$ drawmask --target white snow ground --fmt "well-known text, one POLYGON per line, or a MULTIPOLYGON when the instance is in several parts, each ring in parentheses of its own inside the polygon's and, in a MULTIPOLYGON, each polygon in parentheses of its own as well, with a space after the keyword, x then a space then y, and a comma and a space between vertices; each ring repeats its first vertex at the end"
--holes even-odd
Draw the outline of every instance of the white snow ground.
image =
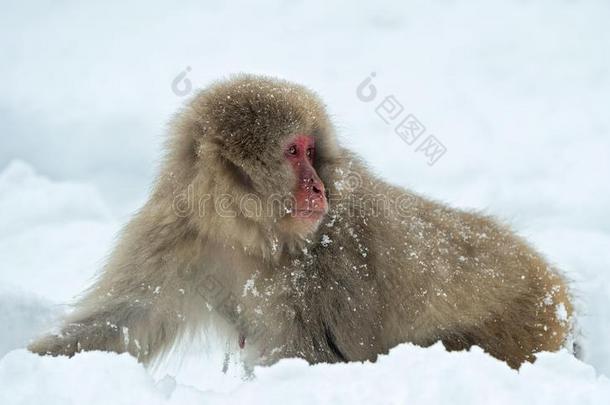
POLYGON ((270 1, 254 4, 144 2, 91 4, 47 1, 1 4, 0 11, 0 357, 0 404, 276 403, 289 396, 296 403, 462 403, 610 404, 610 314, 610 40, 610 3, 603 1, 474 1, 463 4, 451 1, 380 2, 270 1), (221 372, 224 344, 213 339, 207 352, 199 341, 188 344, 153 370, 145 370, 128 356, 87 352, 72 359, 35 357, 22 349, 30 338, 48 328, 74 296, 84 289, 110 249, 116 233, 146 196, 159 157, 165 124, 184 99, 171 91, 172 80, 189 65, 188 78, 195 88, 237 71, 272 74, 301 82, 317 90, 328 104, 343 142, 364 156, 372 168, 390 180, 459 207, 483 209, 508 221, 574 281, 580 307, 584 360, 580 362, 565 352, 541 355, 539 361, 516 372, 476 349, 466 353, 446 353, 440 346, 424 349, 403 344, 374 364, 321 365, 310 367, 298 360, 287 360, 267 369, 257 369, 255 380, 244 381, 234 361, 226 375, 221 372), (428 166, 423 155, 404 143, 375 113, 375 103, 364 103, 356 97, 355 88, 371 71, 380 96, 393 95, 447 147, 447 153, 433 166, 428 166))

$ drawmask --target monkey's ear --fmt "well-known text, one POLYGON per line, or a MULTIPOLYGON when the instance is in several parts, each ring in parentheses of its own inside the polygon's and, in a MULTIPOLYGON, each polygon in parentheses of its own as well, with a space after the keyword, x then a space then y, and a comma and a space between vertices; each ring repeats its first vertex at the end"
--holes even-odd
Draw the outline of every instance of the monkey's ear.
POLYGON ((234 183, 242 187, 245 192, 253 192, 255 191, 252 179, 244 170, 226 158, 221 158, 224 166, 224 172, 230 176, 234 183))

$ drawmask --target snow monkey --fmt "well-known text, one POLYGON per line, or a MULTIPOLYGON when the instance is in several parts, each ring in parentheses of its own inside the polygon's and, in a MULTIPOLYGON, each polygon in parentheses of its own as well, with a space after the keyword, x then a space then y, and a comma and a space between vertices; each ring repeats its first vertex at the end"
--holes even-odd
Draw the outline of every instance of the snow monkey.
POLYGON ((241 75, 215 83, 198 93, 173 119, 165 159, 149 199, 123 230, 115 248, 94 284, 79 300, 58 331, 32 343, 28 349, 39 354, 71 356, 80 351, 96 350, 128 352, 145 364, 169 350, 176 341, 212 327, 225 332, 246 364, 265 365, 287 357, 300 357, 311 363, 373 360, 403 341, 427 347, 440 340, 448 350, 462 350, 476 345, 516 369, 525 361, 534 361, 536 352, 559 350, 568 339, 573 311, 567 284, 556 269, 511 230, 490 217, 449 207, 388 183, 371 173, 359 158, 339 144, 325 108, 318 96, 300 85, 268 77, 241 75))

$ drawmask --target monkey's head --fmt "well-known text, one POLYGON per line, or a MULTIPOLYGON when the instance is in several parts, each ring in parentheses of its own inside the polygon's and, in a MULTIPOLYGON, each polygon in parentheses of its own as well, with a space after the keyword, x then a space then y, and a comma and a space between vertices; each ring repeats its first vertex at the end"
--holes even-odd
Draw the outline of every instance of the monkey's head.
POLYGON ((197 211, 203 218, 202 226, 214 231, 215 237, 242 241, 247 246, 249 242, 265 240, 273 244, 306 239, 317 230, 329 207, 326 191, 332 172, 330 168, 339 155, 333 130, 324 107, 315 94, 300 85, 272 78, 249 75, 240 75, 230 80, 216 83, 198 94, 176 120, 176 135, 170 146, 169 162, 174 177, 183 177, 177 182, 193 186, 197 202, 197 211), (207 201, 207 208, 201 208, 201 198, 207 201))

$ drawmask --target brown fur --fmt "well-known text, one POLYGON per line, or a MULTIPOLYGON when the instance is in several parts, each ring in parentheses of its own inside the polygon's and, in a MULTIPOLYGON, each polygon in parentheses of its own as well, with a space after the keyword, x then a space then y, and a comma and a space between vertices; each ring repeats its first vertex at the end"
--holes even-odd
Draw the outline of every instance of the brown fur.
POLYGON ((71 355, 82 350, 107 350, 131 353, 144 363, 168 349, 179 336, 196 333, 209 326, 222 327, 236 339, 245 338, 244 356, 250 364, 269 364, 283 357, 298 356, 312 363, 371 360, 398 344, 406 341, 425 346, 441 340, 449 350, 461 350, 476 345, 515 368, 539 351, 560 349, 570 329, 569 319, 559 316, 558 307, 570 318, 573 312, 565 281, 543 258, 507 228, 487 216, 453 209, 393 186, 372 175, 358 158, 338 145, 324 107, 315 95, 301 86, 269 78, 245 75, 213 85, 196 96, 174 120, 167 155, 150 200, 125 228, 115 250, 94 286, 80 301, 58 335, 49 335, 29 346, 34 353, 71 355), (265 214, 273 204, 266 201, 272 194, 282 201, 291 195, 296 180, 282 159, 280 147, 289 136, 300 133, 311 134, 316 138, 317 151, 314 166, 327 189, 330 210, 321 226, 311 233, 295 228, 279 209, 267 215, 242 209, 237 202, 250 195, 260 199, 265 214), (220 215, 221 199, 230 197, 229 215, 220 215))

